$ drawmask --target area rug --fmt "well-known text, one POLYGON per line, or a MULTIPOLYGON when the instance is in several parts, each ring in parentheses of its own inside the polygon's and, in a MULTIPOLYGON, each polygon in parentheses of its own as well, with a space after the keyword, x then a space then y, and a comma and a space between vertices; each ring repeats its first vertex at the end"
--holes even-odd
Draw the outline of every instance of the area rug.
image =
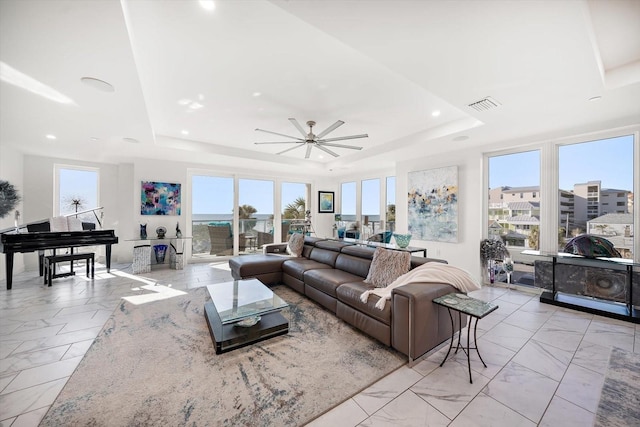
POLYGON ((204 315, 204 303, 209 299, 206 288, 194 289, 183 295, 139 305, 124 301, 117 308, 42 421, 42 426, 128 426, 136 425, 195 426, 287 426, 302 425, 350 397, 406 363, 404 356, 354 329, 305 297, 284 286, 277 286, 273 291, 290 304, 290 330, 288 334, 216 356, 204 315))
POLYGON ((640 426, 640 354, 627 351, 617 348, 613 348, 611 353, 603 387, 596 415, 595 426, 619 427, 640 426))

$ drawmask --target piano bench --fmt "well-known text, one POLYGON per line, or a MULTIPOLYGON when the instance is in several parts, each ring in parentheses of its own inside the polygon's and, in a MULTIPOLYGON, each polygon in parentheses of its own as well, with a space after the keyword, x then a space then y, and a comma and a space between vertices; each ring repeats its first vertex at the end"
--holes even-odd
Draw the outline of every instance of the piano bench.
POLYGON ((73 262, 77 260, 86 260, 86 273, 87 277, 94 278, 94 253, 74 253, 76 254, 53 255, 44 257, 44 284, 52 287, 52 279, 55 278, 70 276, 76 274, 73 271, 73 262), (69 273, 56 274, 55 271, 57 262, 71 262, 71 269, 69 273), (91 266, 91 274, 89 277, 90 268, 91 266))

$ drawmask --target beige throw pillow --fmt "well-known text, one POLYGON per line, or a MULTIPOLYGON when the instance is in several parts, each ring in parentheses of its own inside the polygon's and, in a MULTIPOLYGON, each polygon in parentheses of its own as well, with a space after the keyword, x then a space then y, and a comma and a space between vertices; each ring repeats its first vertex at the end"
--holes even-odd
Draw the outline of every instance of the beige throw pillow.
POLYGON ((288 254, 297 257, 301 257, 304 245, 304 235, 300 233, 295 233, 290 236, 286 250, 288 254))
POLYGON ((400 276, 406 273, 410 270, 411 260, 410 252, 390 250, 379 247, 375 251, 371 265, 365 282, 380 288, 386 287, 400 276))

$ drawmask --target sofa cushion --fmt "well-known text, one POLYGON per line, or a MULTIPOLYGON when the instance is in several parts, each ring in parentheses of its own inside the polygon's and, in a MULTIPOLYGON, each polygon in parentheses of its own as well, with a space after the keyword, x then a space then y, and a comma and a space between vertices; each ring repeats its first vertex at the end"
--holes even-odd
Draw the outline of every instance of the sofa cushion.
POLYGON ((319 241, 315 243, 315 247, 331 250, 336 252, 340 252, 344 247, 354 246, 352 245, 354 244, 345 242, 330 240, 326 240, 324 241, 319 241))
POLYGON ((409 252, 389 250, 379 247, 375 250, 368 275, 364 281, 377 287, 385 287, 392 283, 395 279, 409 271, 411 264, 411 256, 409 252))
POLYGON ((316 269, 328 269, 333 268, 326 264, 316 261, 308 259, 302 257, 300 258, 288 258, 283 262, 282 267, 282 271, 286 274, 295 278, 302 281, 303 277, 305 271, 316 269))
POLYGON ((388 325, 391 325, 391 304, 386 304, 383 310, 376 308, 375 305, 380 298, 377 295, 371 294, 366 303, 363 303, 359 297, 367 290, 375 289, 373 286, 364 282, 351 282, 340 285, 336 290, 338 300, 354 308, 367 315, 388 325))
POLYGON ((337 297, 336 292, 336 288, 343 283, 358 281, 362 281, 362 277, 350 273, 339 269, 315 269, 304 272, 304 278, 305 286, 310 286, 323 292, 335 298, 337 297))
POLYGON ((303 256, 302 255, 304 244, 304 235, 299 233, 291 234, 287 246, 287 250, 286 248, 288 254, 297 257, 303 256))
POLYGON ((343 254, 347 254, 370 260, 372 260, 375 252, 375 248, 366 246, 351 245, 343 247, 341 251, 343 254))
POLYGON ((335 268, 354 274, 363 278, 367 277, 370 267, 371 263, 371 259, 362 258, 355 256, 345 254, 341 252, 336 259, 335 268))
POLYGON ((331 268, 335 267, 335 263, 339 253, 332 250, 325 249, 314 247, 309 255, 309 259, 322 263, 326 264, 331 268))
POLYGON ((229 261, 229 265, 233 276, 236 279, 246 278, 268 273, 280 273, 283 263, 287 258, 275 255, 270 255, 256 254, 254 255, 248 255, 231 258, 229 261))

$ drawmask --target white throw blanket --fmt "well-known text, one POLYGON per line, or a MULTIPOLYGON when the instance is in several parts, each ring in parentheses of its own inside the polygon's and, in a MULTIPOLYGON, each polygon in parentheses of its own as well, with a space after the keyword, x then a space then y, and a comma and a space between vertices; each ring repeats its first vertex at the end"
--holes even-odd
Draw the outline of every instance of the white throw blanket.
POLYGON ((449 284, 464 293, 467 293, 481 288, 480 284, 467 272, 451 265, 437 262, 428 262, 420 266, 399 277, 393 282, 385 288, 377 288, 364 292, 360 297, 361 301, 366 303, 370 294, 378 295, 381 299, 375 304, 376 308, 383 310, 386 304, 386 300, 390 300, 391 296, 392 290, 397 287, 412 283, 440 283, 449 284))

